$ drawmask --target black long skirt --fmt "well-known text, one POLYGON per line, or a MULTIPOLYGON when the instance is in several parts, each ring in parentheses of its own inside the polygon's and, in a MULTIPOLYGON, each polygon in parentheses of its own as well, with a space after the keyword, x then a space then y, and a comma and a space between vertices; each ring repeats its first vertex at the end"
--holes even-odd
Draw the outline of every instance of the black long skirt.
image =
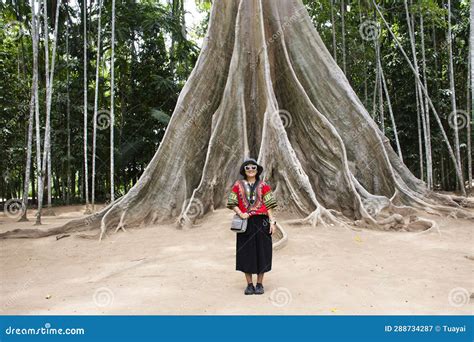
POLYGON ((236 270, 242 271, 242 272, 255 274, 267 272, 271 270, 272 262, 272 234, 269 232, 270 228, 269 217, 266 215, 253 215, 248 218, 247 228, 245 233, 236 233, 236 270))

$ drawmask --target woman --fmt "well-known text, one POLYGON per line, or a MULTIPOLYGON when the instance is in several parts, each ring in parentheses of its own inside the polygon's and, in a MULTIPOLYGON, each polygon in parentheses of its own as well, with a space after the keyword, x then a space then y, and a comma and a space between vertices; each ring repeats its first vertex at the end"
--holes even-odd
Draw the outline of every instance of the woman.
POLYGON ((234 210, 242 219, 248 219, 247 228, 244 233, 237 233, 236 244, 236 269, 245 273, 247 286, 244 292, 247 295, 264 293, 263 281, 264 273, 271 270, 272 260, 272 235, 276 228, 276 224, 272 209, 276 207, 276 203, 269 185, 259 178, 264 169, 253 159, 246 159, 240 167, 240 173, 244 178, 235 182, 228 197, 227 208, 234 210), (253 285, 252 274, 257 274, 257 280, 256 287, 253 285))

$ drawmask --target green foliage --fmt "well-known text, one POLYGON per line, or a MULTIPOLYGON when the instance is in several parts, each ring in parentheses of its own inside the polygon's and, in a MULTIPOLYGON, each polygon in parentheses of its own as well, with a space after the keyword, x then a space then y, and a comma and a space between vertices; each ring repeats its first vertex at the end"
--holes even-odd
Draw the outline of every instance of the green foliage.
MULTIPOLYGON (((387 81, 405 163, 420 178, 417 114, 415 91, 415 76, 375 9, 371 0, 364 1, 346 0, 345 27, 347 77, 361 100, 380 126, 380 112, 372 113, 376 66, 376 58, 374 41, 367 41, 361 38, 361 25, 370 21, 376 21, 380 31, 379 41, 383 68, 387 81)), ((422 48, 420 24, 420 17, 423 16, 427 83, 429 93, 453 146, 454 129, 447 124, 451 106, 448 68, 447 15, 446 1, 430 0, 408 1, 409 9, 414 16, 417 60, 422 74, 422 48)), ((451 0, 454 75, 458 110, 468 112, 468 90, 467 86, 469 26, 469 0, 451 0)), ((336 49, 337 61, 341 69, 343 52, 341 22, 341 0, 303 0, 320 35, 331 53, 333 53, 333 29, 331 23, 331 1, 335 20, 336 49)), ((405 12, 404 2, 397 0, 389 1, 375 1, 382 11, 387 22, 411 60, 413 62, 405 12)), ((454 168, 447 154, 447 149, 439 128, 431 115, 431 134, 435 173, 440 177, 441 160, 444 160, 445 176, 443 183, 445 189, 454 189, 456 185, 454 168)), ((389 119, 387 102, 384 97, 385 133, 390 139, 395 149, 394 132, 389 119)), ((467 141, 466 128, 459 131, 461 144, 467 141)), ((461 148, 461 156, 465 164, 467 159, 466 148, 461 148)))

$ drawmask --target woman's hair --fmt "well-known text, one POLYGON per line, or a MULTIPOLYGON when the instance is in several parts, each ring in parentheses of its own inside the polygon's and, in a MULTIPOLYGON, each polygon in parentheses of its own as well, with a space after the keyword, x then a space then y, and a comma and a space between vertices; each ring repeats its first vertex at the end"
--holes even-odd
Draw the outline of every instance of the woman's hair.
POLYGON ((252 158, 248 159, 247 159, 241 164, 240 169, 240 174, 244 177, 242 178, 247 179, 247 176, 245 172, 245 166, 250 164, 257 165, 257 171, 256 180, 260 180, 260 175, 261 175, 263 171, 263 167, 262 166, 258 164, 256 160, 252 158))

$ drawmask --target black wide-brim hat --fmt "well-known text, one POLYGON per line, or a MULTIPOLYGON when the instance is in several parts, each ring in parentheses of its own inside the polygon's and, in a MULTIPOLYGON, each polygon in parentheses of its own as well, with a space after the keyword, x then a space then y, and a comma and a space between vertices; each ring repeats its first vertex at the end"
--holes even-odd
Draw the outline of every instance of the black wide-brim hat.
POLYGON ((263 170, 263 168, 262 166, 258 164, 256 160, 252 158, 248 158, 250 159, 247 159, 241 164, 240 169, 240 174, 245 178, 246 176, 244 167, 250 164, 257 165, 257 173, 256 177, 258 177, 262 174, 263 170))

